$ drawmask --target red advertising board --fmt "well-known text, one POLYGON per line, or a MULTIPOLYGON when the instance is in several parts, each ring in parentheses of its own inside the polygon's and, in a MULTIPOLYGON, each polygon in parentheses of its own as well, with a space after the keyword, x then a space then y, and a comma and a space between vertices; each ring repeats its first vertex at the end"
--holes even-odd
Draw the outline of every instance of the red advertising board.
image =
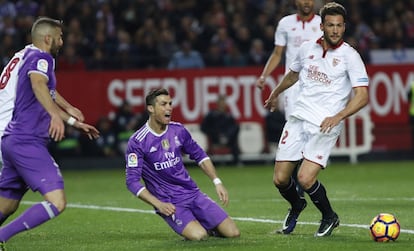
MULTIPOLYGON (((145 96, 148 91, 157 87, 164 87, 170 90, 174 105, 173 120, 185 123, 197 123, 214 104, 218 94, 226 93, 230 111, 240 121, 263 121, 263 117, 267 112, 263 107, 264 101, 283 75, 282 68, 275 71, 272 77, 268 79, 265 89, 261 91, 255 87, 255 80, 262 69, 255 67, 246 68, 212 68, 201 70, 178 70, 174 71, 162 70, 78 72, 57 72, 58 91, 67 99, 81 109, 84 113, 88 122, 93 123, 101 116, 107 116, 111 113, 116 112, 118 106, 126 99, 134 108, 136 112, 143 112, 145 108, 145 96)), ((383 128, 408 128, 408 104, 407 93, 414 80, 414 65, 395 65, 393 66, 368 66, 367 70, 370 77, 370 86, 369 91, 371 116, 375 126, 375 137, 374 148, 396 150, 410 148, 409 135, 404 136, 405 141, 396 143, 389 131, 384 134, 383 128)))

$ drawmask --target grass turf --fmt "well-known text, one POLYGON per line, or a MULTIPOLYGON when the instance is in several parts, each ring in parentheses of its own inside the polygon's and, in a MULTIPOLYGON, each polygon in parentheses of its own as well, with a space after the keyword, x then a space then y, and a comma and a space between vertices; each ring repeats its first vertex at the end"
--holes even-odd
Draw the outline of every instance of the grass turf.
MULTIPOLYGON (((412 213, 414 202, 412 179, 414 175, 414 162, 366 162, 353 165, 346 163, 331 163, 326 170, 321 172, 319 178, 326 188, 333 207, 340 217, 341 224, 330 237, 314 238, 313 234, 319 226, 320 214, 311 202, 301 215, 295 231, 287 236, 272 233, 280 227, 289 206, 281 197, 272 184, 273 164, 238 167, 217 167, 219 175, 228 189, 231 201, 226 210, 235 220, 241 231, 241 237, 237 239, 211 238, 207 241, 197 242, 184 241, 177 235, 156 215, 152 213, 152 208, 128 192, 124 184, 124 169, 66 170, 62 168, 65 181, 68 203, 68 207, 62 215, 34 229, 15 235, 7 244, 8 250, 40 250, 44 251, 71 250, 99 251, 110 250, 224 250, 319 250, 414 250, 414 220, 412 213), (373 217, 380 212, 387 212, 395 214, 401 223, 402 231, 397 241, 388 243, 376 243, 369 238, 368 225, 373 217)), ((204 192, 217 199, 214 186, 201 170, 195 167, 189 167, 190 173, 204 192)), ((40 201, 41 197, 37 194, 29 192, 25 197, 18 211, 8 220, 11 220, 34 202, 40 201)))

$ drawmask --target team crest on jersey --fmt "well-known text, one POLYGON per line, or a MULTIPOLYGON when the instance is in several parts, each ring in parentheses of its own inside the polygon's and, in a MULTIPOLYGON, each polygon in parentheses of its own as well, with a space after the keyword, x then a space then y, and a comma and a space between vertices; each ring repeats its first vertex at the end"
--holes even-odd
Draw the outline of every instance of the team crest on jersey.
POLYGON ((161 143, 163 148, 163 149, 168 150, 170 146, 168 139, 164 139, 164 141, 163 139, 161 143))
POLYGON ((132 153, 128 154, 128 167, 137 167, 138 165, 138 159, 136 154, 135 153, 132 153))
POLYGON ((334 67, 338 65, 340 62, 340 60, 336 58, 334 58, 332 63, 334 67))
POLYGON ((48 67, 48 62, 44 59, 40 59, 39 61, 38 59, 37 66, 37 70, 41 71, 42 72, 47 73, 48 67))

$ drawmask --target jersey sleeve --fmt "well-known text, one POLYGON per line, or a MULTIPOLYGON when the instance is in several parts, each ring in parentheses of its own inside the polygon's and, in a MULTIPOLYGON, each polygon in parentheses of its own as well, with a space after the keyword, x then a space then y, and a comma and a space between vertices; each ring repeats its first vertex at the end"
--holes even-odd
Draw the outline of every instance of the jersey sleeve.
POLYGON ((126 163, 126 185, 129 191, 136 196, 140 195, 139 194, 145 187, 141 182, 142 173, 143 165, 143 154, 140 148, 130 139, 125 155, 126 163))
POLYGON ((184 153, 188 154, 190 159, 196 161, 198 165, 199 164, 204 160, 209 157, 208 156, 205 152, 192 137, 188 130, 183 126, 182 125, 181 136, 183 139, 183 149, 184 153))
POLYGON ((274 38, 274 44, 277 46, 286 46, 287 44, 287 33, 285 21, 287 19, 282 18, 279 22, 277 26, 274 38))
POLYGON ((351 82, 352 86, 353 87, 369 86, 369 80, 365 65, 360 55, 356 50, 352 49, 350 53, 346 54, 347 56, 347 64, 348 76, 351 82))
POLYGON ((299 51, 295 57, 294 58, 291 64, 288 66, 290 70, 294 71, 295 72, 300 72, 300 69, 301 71, 303 64, 302 66, 303 59, 302 61, 303 49, 304 45, 302 44, 299 49, 299 51))
POLYGON ((27 74, 29 75, 32 73, 36 73, 44 75, 47 79, 48 81, 50 73, 54 71, 54 62, 52 57, 47 54, 43 53, 40 53, 36 51, 32 51, 28 56, 32 58, 31 59, 26 61, 29 62, 28 70, 27 74))

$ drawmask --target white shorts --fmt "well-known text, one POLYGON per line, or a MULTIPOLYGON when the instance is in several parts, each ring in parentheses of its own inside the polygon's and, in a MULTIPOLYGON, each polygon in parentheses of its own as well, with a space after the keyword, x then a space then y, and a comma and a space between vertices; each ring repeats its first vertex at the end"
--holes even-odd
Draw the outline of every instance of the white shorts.
POLYGON ((334 147, 341 132, 343 127, 343 122, 333 128, 329 133, 324 133, 320 132, 320 127, 311 123, 291 116, 285 125, 281 136, 276 154, 276 161, 297 161, 303 158, 321 165, 324 169, 326 165, 333 147, 334 147))

